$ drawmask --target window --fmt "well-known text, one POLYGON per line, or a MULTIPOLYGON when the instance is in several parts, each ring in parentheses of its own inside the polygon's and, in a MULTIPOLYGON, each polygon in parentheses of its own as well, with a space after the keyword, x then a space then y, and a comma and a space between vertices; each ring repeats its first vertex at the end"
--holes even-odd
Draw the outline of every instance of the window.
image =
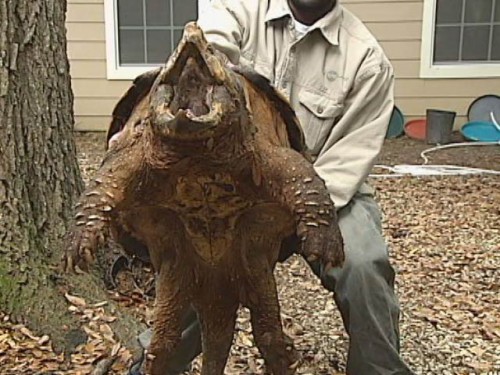
POLYGON ((188 22, 197 19, 200 9, 206 6, 209 0, 105 0, 106 43, 108 79, 131 79, 144 72, 164 63, 181 38, 184 26, 188 22))
POLYGON ((500 76, 500 0, 424 0, 424 15, 423 24, 421 74, 422 78, 446 78, 491 77, 500 76))

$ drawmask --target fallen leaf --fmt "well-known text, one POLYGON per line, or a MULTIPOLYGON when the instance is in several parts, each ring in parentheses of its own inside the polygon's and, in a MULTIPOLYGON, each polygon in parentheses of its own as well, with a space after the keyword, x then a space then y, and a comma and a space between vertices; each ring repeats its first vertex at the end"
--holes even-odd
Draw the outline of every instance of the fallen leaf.
POLYGON ((64 295, 68 301, 72 304, 77 306, 84 307, 86 306, 86 302, 83 298, 75 296, 73 296, 67 293, 64 294, 66 295, 64 295))

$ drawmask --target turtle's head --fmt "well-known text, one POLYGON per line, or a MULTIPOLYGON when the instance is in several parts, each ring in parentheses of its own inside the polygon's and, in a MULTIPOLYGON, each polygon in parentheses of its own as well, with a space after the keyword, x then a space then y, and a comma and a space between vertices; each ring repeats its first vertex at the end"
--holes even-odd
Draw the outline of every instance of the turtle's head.
POLYGON ((166 139, 171 139, 179 141, 197 141, 211 138, 221 125, 228 122, 228 118, 238 115, 245 104, 242 96, 241 81, 238 76, 226 66, 227 59, 207 42, 202 31, 196 23, 192 22, 186 25, 183 36, 177 48, 169 59, 156 80, 151 91, 151 118, 154 132, 166 139))

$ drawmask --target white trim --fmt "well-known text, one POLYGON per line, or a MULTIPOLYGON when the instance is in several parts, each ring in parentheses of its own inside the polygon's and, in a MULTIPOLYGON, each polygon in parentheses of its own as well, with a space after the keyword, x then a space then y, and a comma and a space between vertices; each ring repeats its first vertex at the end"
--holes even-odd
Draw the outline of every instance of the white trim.
POLYGON ((500 77, 500 63, 456 64, 433 64, 434 38, 436 4, 437 0, 424 0, 422 34, 421 53, 420 78, 477 78, 500 77))
MULTIPOLYGON (((118 43, 116 29, 115 25, 117 21, 116 0, 104 0, 105 30, 106 47, 107 77, 108 80, 131 80, 143 73, 157 67, 157 65, 127 66, 119 66, 118 53, 118 43)), ((209 4, 210 0, 198 0, 198 16, 206 9, 209 4)))

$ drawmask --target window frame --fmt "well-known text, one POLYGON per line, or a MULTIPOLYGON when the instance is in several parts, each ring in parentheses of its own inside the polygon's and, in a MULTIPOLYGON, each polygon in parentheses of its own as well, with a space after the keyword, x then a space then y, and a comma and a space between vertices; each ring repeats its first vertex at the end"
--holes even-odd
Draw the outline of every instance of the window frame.
POLYGON ((500 63, 486 63, 476 64, 472 63, 448 64, 434 64, 433 60, 436 10, 437 6, 437 0, 424 0, 423 9, 422 34, 420 72, 420 78, 481 78, 500 77, 500 63))
MULTIPOLYGON (((104 0, 105 31, 106 53, 107 79, 110 80, 130 80, 145 72, 157 67, 160 64, 153 64, 137 66, 119 66, 118 23, 117 0, 104 0)), ((198 0, 198 17, 202 12, 209 4, 210 0, 198 0)))

